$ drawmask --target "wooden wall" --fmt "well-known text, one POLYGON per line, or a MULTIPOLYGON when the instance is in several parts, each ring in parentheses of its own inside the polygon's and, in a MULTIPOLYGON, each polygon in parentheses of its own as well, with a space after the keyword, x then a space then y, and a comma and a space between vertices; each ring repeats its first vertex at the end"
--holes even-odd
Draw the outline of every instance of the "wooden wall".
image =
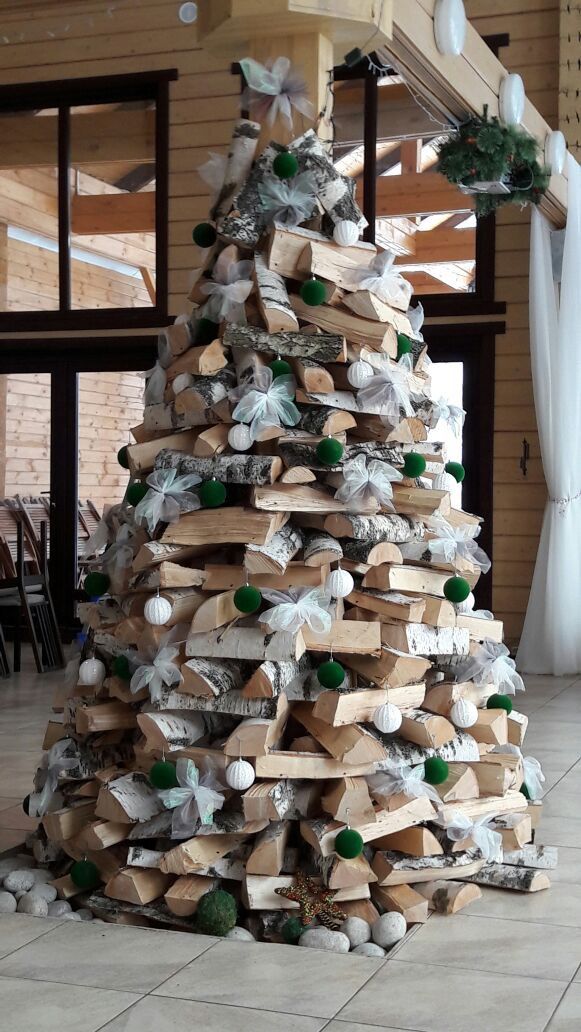
POLYGON ((560 0, 560 49, 559 80, 559 127, 566 137, 569 150, 577 159, 581 161, 581 68, 580 64, 581 46, 581 6, 579 2, 573 3, 569 0, 560 0))

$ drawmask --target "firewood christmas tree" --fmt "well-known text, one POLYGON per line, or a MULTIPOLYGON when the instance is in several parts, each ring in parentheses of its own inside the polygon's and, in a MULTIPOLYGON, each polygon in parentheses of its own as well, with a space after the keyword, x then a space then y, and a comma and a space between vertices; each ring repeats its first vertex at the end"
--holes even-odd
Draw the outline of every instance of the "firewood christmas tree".
POLYGON ((432 397, 429 361, 421 332, 421 307, 410 307, 411 286, 393 267, 393 256, 360 239, 365 223, 351 179, 337 172, 321 139, 310 129, 286 145, 273 142, 259 152, 260 123, 240 118, 225 162, 213 157, 204 172, 215 188, 208 221, 193 230, 199 258, 190 297, 194 310, 160 335, 158 361, 147 382, 144 420, 118 458, 130 475, 124 502, 109 509, 91 545, 96 559, 85 583, 87 641, 56 698, 29 810, 43 817, 32 843, 38 860, 55 863, 59 891, 113 921, 129 910, 160 925, 236 935, 291 942, 316 945, 331 934, 332 948, 373 954, 400 938, 408 923, 426 921, 429 908, 452 913, 480 895, 479 884, 531 891, 546 887, 553 854, 532 842, 540 811, 540 767, 521 752, 528 719, 513 708, 512 696, 523 685, 502 642, 502 626, 490 613, 474 611, 473 588, 490 563, 477 544, 480 518, 452 506, 450 493, 465 472, 427 432, 463 415, 432 397))

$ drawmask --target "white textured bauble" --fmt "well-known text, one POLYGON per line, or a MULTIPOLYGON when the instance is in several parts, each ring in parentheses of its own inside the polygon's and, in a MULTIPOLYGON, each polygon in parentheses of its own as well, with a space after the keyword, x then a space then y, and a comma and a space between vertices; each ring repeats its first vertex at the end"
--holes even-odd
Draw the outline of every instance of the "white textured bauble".
POLYGON ((198 14, 198 10, 197 3, 193 2, 185 2, 180 5, 178 13, 179 19, 185 24, 192 24, 197 20, 198 14))
POLYGON ((478 710, 475 704, 469 700, 464 699, 460 699, 451 707, 450 714, 450 719, 457 727, 465 729, 474 725, 478 719, 478 710))
POLYGON ((373 722, 375 726, 380 732, 387 733, 392 733, 398 730, 402 723, 402 714, 399 708, 392 703, 387 703, 378 707, 375 711, 373 717, 373 722))
POLYGON ((458 614, 468 614, 472 612, 474 608, 475 604, 475 599, 474 595, 471 591, 466 599, 462 603, 457 603, 455 607, 458 614))
POLYGON ((350 385, 358 389, 363 387, 374 374, 374 369, 370 364, 364 361, 358 361, 353 363, 348 367, 347 376, 350 385))
POLYGON ((432 481, 432 489, 434 490, 451 492, 456 488, 457 482, 453 476, 446 472, 436 474, 432 481))
POLYGON ((243 791, 249 788, 255 782, 255 772, 252 764, 247 761, 242 759, 238 759, 230 764, 226 769, 225 775, 227 784, 236 791, 243 791))
POLYGON ((80 665, 78 675, 78 683, 84 685, 99 685, 104 681, 106 674, 106 668, 102 661, 94 657, 84 660, 80 665))
POLYGON ((174 395, 177 395, 194 384, 194 379, 192 375, 188 373, 181 373, 176 376, 172 384, 172 388, 174 395))
POLYGON ((160 626, 165 625, 172 615, 172 605, 168 600, 161 596, 154 596, 145 603, 144 610, 144 616, 147 622, 154 626, 160 626))
POLYGON ((325 590, 335 598, 345 598, 354 590, 354 579, 348 571, 339 568, 330 572, 325 582, 325 590))
POLYGON ((564 134, 558 130, 548 132, 545 138, 545 145, 544 150, 545 164, 549 166, 553 174, 560 174, 564 168, 567 150, 567 144, 564 134))
POLYGON ((436 45, 440 53, 450 56, 457 56, 461 54, 465 43, 467 24, 467 20, 463 0, 436 0, 436 5, 434 13, 434 34, 436 45))
POLYGON ((237 451, 246 451, 251 447, 252 441, 249 427, 244 424, 235 424, 230 429, 228 433, 228 442, 231 448, 237 451))
POLYGON ((500 86, 499 103, 499 108, 501 120, 507 125, 517 125, 521 123, 524 116, 525 104, 525 92, 524 83, 522 77, 516 73, 509 73, 502 81, 500 86))
POLYGON ((359 239, 359 228, 355 222, 348 220, 341 220, 335 224, 333 232, 333 239, 338 245, 345 246, 353 246, 359 239))

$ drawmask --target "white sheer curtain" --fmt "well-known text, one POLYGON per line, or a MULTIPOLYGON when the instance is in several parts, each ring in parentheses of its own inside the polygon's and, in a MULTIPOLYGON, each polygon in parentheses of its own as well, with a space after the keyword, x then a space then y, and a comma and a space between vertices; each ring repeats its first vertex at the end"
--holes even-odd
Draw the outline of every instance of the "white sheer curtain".
POLYGON ((549 497, 545 510, 531 593, 516 664, 522 672, 559 675, 581 673, 581 166, 568 154, 568 213, 564 247, 560 303, 553 280, 550 227, 543 215, 535 208, 532 214, 530 261, 530 310, 531 356, 535 404, 543 466, 549 497))

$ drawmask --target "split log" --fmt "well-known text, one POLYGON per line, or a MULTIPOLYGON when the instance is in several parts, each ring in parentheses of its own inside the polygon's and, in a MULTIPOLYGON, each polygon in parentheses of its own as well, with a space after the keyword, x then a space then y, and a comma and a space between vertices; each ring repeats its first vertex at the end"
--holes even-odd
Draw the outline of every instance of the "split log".
POLYGON ((240 612, 234 602, 235 591, 231 590, 208 597, 194 614, 191 625, 191 633, 197 634, 212 631, 236 620, 240 617, 240 612))
POLYGON ((475 885, 457 881, 437 880, 417 884, 417 892, 427 900, 430 911, 447 915, 456 913, 463 909, 469 904, 482 897, 480 889, 475 885))
POLYGON ((381 886, 374 884, 371 888, 372 898, 382 912, 388 912, 395 911, 402 914, 406 921, 406 925, 426 923, 428 917, 428 901, 412 887, 405 884, 389 886, 381 886))
POLYGON ((72 801, 69 806, 47 813, 42 819, 42 825, 46 834, 49 839, 61 842, 70 839, 79 834, 87 823, 93 819, 96 809, 94 800, 72 801))
POLYGON ((320 808, 320 787, 307 781, 296 781, 280 779, 276 781, 256 782, 245 792, 242 798, 245 820, 261 820, 265 821, 296 820, 310 816, 320 808))
POLYGON ((479 783, 473 768, 466 764, 449 764, 449 773, 444 782, 435 787, 443 802, 448 803, 470 799, 477 798, 479 794, 479 783))
POLYGON ((126 823, 114 822, 97 819, 86 824, 74 838, 74 845, 82 851, 105 849, 124 841, 127 837, 128 827, 126 823))
POLYGON ((181 433, 171 435, 143 443, 126 446, 130 475, 135 478, 153 470, 157 456, 163 449, 172 449, 176 451, 183 451, 189 453, 193 448, 198 434, 197 430, 188 430, 181 433))
MULTIPOLYGON (((283 591, 295 587, 320 587, 325 581, 330 569, 330 565, 312 567, 297 563, 289 563, 284 573, 265 573, 252 575, 252 585, 260 589, 267 588, 275 588, 283 591)), ((207 564, 205 570, 204 591, 230 590, 238 588, 245 583, 248 571, 243 566, 229 565, 207 564)))
POLYGON ((503 815, 512 813, 525 812, 527 808, 526 798, 518 791, 509 791, 501 800, 498 796, 482 797, 448 803, 441 805, 439 813, 444 823, 451 821, 458 812, 472 820, 485 816, 497 816, 501 811, 503 815))
MULTIPOLYGON (((163 710, 180 710, 180 715, 185 716, 181 711, 197 712, 208 715, 212 714, 245 718, 273 719, 276 714, 276 706, 272 699, 253 699, 245 698, 239 690, 225 692, 216 697, 198 696, 172 691, 162 693, 160 705, 163 710)), ((211 732, 215 732, 219 725, 212 722, 211 732)), ((230 721, 227 726, 223 730, 230 731, 230 721)))
POLYGON ((527 715, 520 713, 513 709, 508 716, 508 737, 509 743, 517 746, 522 747, 528 726, 529 719, 527 715))
MULTIPOLYGON (((335 385, 333 377, 328 367, 323 366, 313 360, 305 358, 292 360, 292 367, 293 373, 298 384, 307 392, 317 392, 323 394, 335 391, 335 385)), ((346 368, 341 365, 337 365, 336 368, 346 368)))
POLYGON ((303 556, 305 565, 317 568, 341 559, 343 555, 343 551, 339 542, 329 534, 323 533, 308 534, 304 544, 303 556))
POLYGON ((208 545, 197 545, 191 546, 170 544, 157 541, 150 541, 141 546, 133 561, 133 569, 135 573, 169 561, 174 562, 187 561, 208 552, 208 545))
POLYGON ((427 757, 436 755, 447 761, 458 762, 466 762, 477 761, 479 757, 478 745, 468 732, 459 732, 454 739, 437 749, 427 748, 404 741, 396 736, 388 735, 384 736, 373 728, 373 734, 383 741, 388 750, 389 758, 385 765, 380 762, 377 766, 377 771, 391 766, 414 766, 424 762, 427 757))
POLYGON ((347 620, 333 620, 329 633, 321 634, 314 634, 307 625, 303 626, 301 633, 307 649, 318 652, 337 652, 351 655, 360 654, 368 656, 379 655, 381 647, 379 630, 380 625, 369 622, 361 622, 356 625, 352 622, 347 620))
POLYGON ((435 880, 471 879, 471 875, 478 875, 484 865, 484 861, 479 856, 478 851, 467 851, 439 856, 417 857, 402 856, 399 852, 377 851, 372 862, 372 868, 377 877, 380 885, 412 884, 417 890, 418 884, 435 880))
POLYGON ((160 331, 158 335, 158 355, 160 362, 163 367, 168 367, 175 358, 190 348, 191 342, 191 335, 188 323, 175 323, 160 331))
POLYGON ((231 833, 229 834, 217 834, 198 836, 178 845, 165 853, 159 868, 164 872, 183 876, 204 870, 245 842, 249 833, 231 833))
POLYGON ((220 423, 199 432, 193 450, 193 454, 198 457, 212 457, 225 451, 228 446, 228 439, 229 425, 226 423, 220 423))
POLYGON ((251 675, 244 686, 242 693, 245 698, 275 698, 284 692, 288 694, 289 689, 298 684, 302 684, 311 669, 311 662, 306 652, 298 661, 278 662, 264 661, 251 675))
POLYGON ((189 917, 195 914, 201 897, 218 885, 216 879, 199 875, 186 875, 176 879, 164 895, 164 901, 171 912, 181 917, 189 917))
POLYGON ((147 904, 156 899, 167 891, 171 882, 171 878, 157 869, 146 869, 126 867, 113 876, 106 884, 104 891, 108 897, 136 904, 147 904))
POLYGON ((425 692, 425 685, 421 683, 416 685, 407 685, 402 688, 389 689, 379 688, 368 688, 350 692, 323 691, 316 700, 313 711, 314 716, 334 727, 356 723, 371 723, 377 708, 389 702, 402 708, 418 706, 425 692))
POLYGON ((154 590, 161 589, 166 589, 199 587, 204 584, 205 577, 203 569, 185 567, 176 563, 163 561, 155 568, 149 569, 137 574, 130 584, 131 591, 145 591, 149 593, 154 590))
POLYGON ((475 740, 482 743, 492 745, 500 745, 508 743, 508 728, 507 715, 505 711, 500 709, 488 709, 484 710, 479 710, 477 722, 470 727, 470 733, 475 740))
POLYGON ((411 336, 411 324, 406 314, 384 302, 369 290, 356 290, 345 295, 343 304, 355 314, 371 321, 392 326, 396 332, 411 336))
POLYGON ((222 341, 218 337, 211 343, 190 348, 171 363, 166 371, 168 384, 166 391, 165 400, 170 401, 174 393, 172 385, 177 376, 184 374, 188 374, 192 376, 211 376, 227 366, 228 362, 222 341), (167 391, 171 392, 169 397, 167 391))
POLYGON ((487 699, 493 692, 494 686, 490 685, 483 689, 476 686, 471 682, 452 682, 444 681, 436 684, 428 690, 422 708, 434 713, 438 713, 444 716, 449 716, 452 706, 461 699, 465 699, 480 707, 485 704, 487 699))
POLYGON ((256 775, 260 778, 281 778, 314 780, 327 780, 350 776, 357 776, 375 773, 376 765, 373 761, 356 765, 335 760, 331 755, 321 753, 290 751, 272 751, 265 755, 256 757, 255 764, 256 775))
POLYGON ((381 623, 381 637, 382 643, 390 648, 413 655, 424 656, 466 656, 469 652, 469 637, 467 631, 453 627, 439 627, 435 628, 425 624, 417 624, 411 623, 398 625, 381 623))
MULTIPOLYGON (((417 799, 408 800, 396 810, 390 811, 380 809, 375 811, 375 820, 365 824, 357 824, 357 830, 365 842, 371 842, 389 833, 418 824, 434 815, 434 809, 428 797, 421 797, 417 799)), ((300 828, 301 835, 321 856, 330 856, 334 851, 335 838, 343 825, 339 822, 323 818, 308 821, 301 821, 300 828)))
POLYGON ((196 474, 204 480, 215 478, 225 483, 248 485, 264 485, 273 484, 279 477, 283 467, 281 459, 277 456, 267 456, 239 454, 203 458, 190 455, 184 455, 180 452, 164 449, 156 457, 155 469, 175 469, 178 476, 189 474, 196 474))
POLYGON ((255 840, 252 852, 246 862, 246 873, 250 875, 279 876, 283 867, 285 851, 291 826, 289 821, 273 821, 255 840))
MULTIPOLYGON (((251 502, 257 510, 282 513, 318 513, 323 514, 344 512, 347 504, 337 500, 322 486, 313 487, 301 484, 274 484, 268 487, 256 487, 252 489, 251 502)), ((373 500, 361 506, 367 511, 376 511, 378 505, 373 500)))
POLYGON ((293 310, 299 319, 313 321, 326 333, 343 335, 348 341, 375 351, 382 352, 395 359, 397 355, 397 334, 393 326, 368 320, 326 304, 322 304, 315 309, 305 303, 299 295, 292 294, 290 300, 293 310))
POLYGON ((249 574, 269 573, 276 574, 283 574, 286 570, 289 563, 300 550, 304 542, 304 535, 300 529, 288 522, 264 544, 260 545, 248 544, 246 550, 244 561, 244 565, 249 574))
MULTIPOLYGON (((287 467, 297 466, 306 466, 314 470, 328 473, 335 472, 341 472, 345 463, 360 455, 364 455, 367 459, 373 459, 399 465, 403 462, 403 454, 401 448, 374 442, 347 445, 340 461, 333 466, 325 465, 318 460, 315 448, 300 442, 279 442, 279 451, 284 462, 287 467)), ((348 392, 340 392, 341 396, 348 392)))
POLYGON ((300 659, 306 649, 305 643, 301 632, 295 635, 284 632, 266 633, 257 627, 237 627, 207 634, 190 634, 186 643, 186 655, 203 658, 229 659, 262 661, 266 659, 278 662, 300 659))
POLYGON ((289 331, 272 333, 253 326, 228 323, 223 336, 223 342, 225 346, 270 354, 286 358, 309 359, 325 365, 331 362, 346 362, 346 346, 343 334, 337 332, 323 333, 315 336, 299 331, 293 332, 289 331))
POLYGON ((321 797, 321 808, 332 816, 334 820, 348 824, 352 823, 357 825, 375 822, 376 818, 375 810, 370 798, 368 785, 364 778, 345 777, 329 785, 328 791, 321 797))
POLYGON ((190 416, 205 413, 227 397, 229 392, 236 386, 236 376, 233 369, 227 367, 220 370, 210 377, 193 377, 194 382, 192 386, 188 387, 177 395, 174 403, 175 411, 178 415, 185 415, 190 416))
POLYGON ((300 430, 319 437, 332 436, 336 437, 344 431, 353 429, 356 424, 355 416, 350 412, 322 403, 301 409, 301 418, 298 425, 300 430))
POLYGON ((263 255, 257 252, 254 257, 254 278, 256 287, 258 306, 268 333, 274 333, 285 331, 298 331, 299 327, 298 321, 291 307, 284 279, 276 271, 269 269, 263 255))
POLYGON ((196 545, 243 544, 251 543, 261 545, 269 542, 273 536, 288 521, 288 514, 280 512, 271 513, 259 512, 252 508, 236 506, 221 508, 219 518, 214 509, 200 510, 182 515, 176 523, 168 525, 162 537, 162 544, 196 545))
POLYGON ((160 813, 164 810, 163 804, 145 774, 134 772, 110 782, 100 790, 95 811, 96 816, 115 822, 129 824, 146 822, 160 813))
POLYGON ((518 850, 507 851, 503 851, 503 865, 544 870, 549 870, 557 867, 558 859, 558 848, 554 846, 535 845, 529 844, 518 850))
POLYGON ((374 589, 361 589, 357 588, 351 592, 346 600, 358 607, 362 607, 366 614, 366 618, 370 620, 369 614, 376 614, 374 619, 395 620, 417 623, 423 619, 427 601, 420 597, 412 597, 393 591, 381 591, 374 589))
POLYGON ((387 701, 392 701, 404 708, 405 703, 396 700, 402 698, 408 700, 407 694, 400 696, 389 690, 394 690, 411 685, 413 689, 412 698, 408 705, 419 705, 412 700, 416 697, 416 684, 419 684, 431 665, 430 661, 422 656, 412 656, 382 646, 380 655, 376 658, 371 656, 346 656, 346 661, 351 669, 380 688, 388 691, 387 701))
POLYGON ((323 884, 333 890, 338 890, 376 881, 376 877, 372 871, 369 863, 365 856, 361 855, 356 858, 347 860, 334 855, 323 857, 312 851, 312 862, 321 875, 323 884))
POLYGON ((297 159, 301 171, 308 171, 315 182, 317 200, 334 226, 344 220, 355 222, 361 229, 366 225, 366 221, 355 199, 355 181, 350 177, 339 172, 334 166, 327 151, 326 144, 321 140, 313 129, 309 129, 303 135, 292 142, 289 148, 297 159))
POLYGON ((493 829, 501 834, 503 851, 519 850, 531 841, 532 836, 531 817, 526 813, 521 814, 515 814, 501 815, 495 818, 492 824, 493 829))
POLYGON ((288 702, 285 695, 280 695, 276 701, 276 714, 273 719, 252 718, 245 720, 238 724, 225 743, 223 749, 225 756, 236 757, 255 757, 263 755, 270 750, 276 747, 283 734, 290 711, 288 702))
POLYGON ((139 845, 129 847, 127 857, 127 865, 131 867, 158 868, 164 855, 163 851, 149 849, 139 845))
MULTIPOLYGON (((299 904, 276 893, 275 889, 281 887, 289 887, 294 881, 293 876, 285 875, 277 877, 269 877, 247 874, 242 886, 242 901, 247 908, 253 910, 291 910, 298 909, 299 904)), ((370 894, 369 886, 365 884, 338 890, 334 898, 335 902, 340 903, 344 900, 361 899, 368 899, 370 894)))
POLYGON ((234 197, 246 180, 251 170, 261 130, 260 124, 241 117, 235 121, 225 167, 224 180, 210 210, 210 218, 218 224, 230 209, 234 197))
POLYGON ((427 713, 419 709, 411 709, 405 711, 402 717, 402 723, 398 733, 401 738, 427 748, 438 749, 452 740, 456 734, 455 726, 443 717, 427 713))
POLYGON ((196 657, 188 660, 181 666, 181 672, 184 680, 180 688, 181 692, 190 693, 195 696, 216 698, 222 695, 242 688, 251 668, 247 665, 226 660, 210 660, 196 657))
POLYGON ((162 713, 140 713, 137 718, 140 729, 146 738, 148 749, 172 752, 192 745, 204 736, 205 730, 203 718, 194 714, 190 716, 181 712, 172 712, 168 710, 162 713))
POLYGON ((479 794, 488 796, 492 795, 503 796, 510 790, 519 790, 523 780, 523 773, 522 760, 515 770, 492 762, 487 762, 487 757, 482 757, 480 762, 469 764, 478 784, 479 794))
MULTIPOLYGON (((481 885, 497 888, 509 889, 522 892, 534 892, 549 888, 551 883, 548 875, 542 870, 513 866, 505 864, 487 864, 478 871, 466 876, 466 880, 481 885)), ((459 876, 465 878, 464 873, 459 876)))
POLYGON ((347 285, 340 280, 344 272, 351 277, 354 269, 368 268, 377 252, 373 244, 360 241, 347 247, 338 246, 327 237, 302 227, 286 227, 276 222, 270 235, 268 251, 268 263, 270 268, 279 272, 283 277, 291 279, 303 279, 305 274, 313 274, 341 286, 347 285))
POLYGON ((406 828, 401 831, 386 835, 374 841, 374 848, 404 853, 414 856, 427 856, 442 855, 444 850, 435 834, 426 827, 420 826, 406 828))
POLYGON ((339 515, 331 515, 325 521, 325 529, 335 537, 353 539, 361 542, 365 542, 366 546, 387 542, 398 544, 416 539, 421 536, 422 530, 421 525, 408 516, 395 515, 383 515, 367 516, 345 514, 339 515))
POLYGON ((144 426, 147 437, 156 436, 163 432, 184 430, 199 426, 205 426, 214 421, 209 411, 185 412, 178 413, 175 408, 175 404, 159 403, 145 406, 144 413, 144 426))
POLYGON ((98 705, 90 706, 79 705, 76 710, 75 727, 77 733, 81 735, 110 730, 128 730, 136 727, 136 714, 130 706, 120 701, 108 701, 98 705))
POLYGON ((385 591, 395 591, 433 595, 441 598, 444 597, 444 584, 449 578, 449 573, 442 573, 413 566, 386 564, 385 565, 375 566, 366 574, 362 582, 363 588, 385 591))

